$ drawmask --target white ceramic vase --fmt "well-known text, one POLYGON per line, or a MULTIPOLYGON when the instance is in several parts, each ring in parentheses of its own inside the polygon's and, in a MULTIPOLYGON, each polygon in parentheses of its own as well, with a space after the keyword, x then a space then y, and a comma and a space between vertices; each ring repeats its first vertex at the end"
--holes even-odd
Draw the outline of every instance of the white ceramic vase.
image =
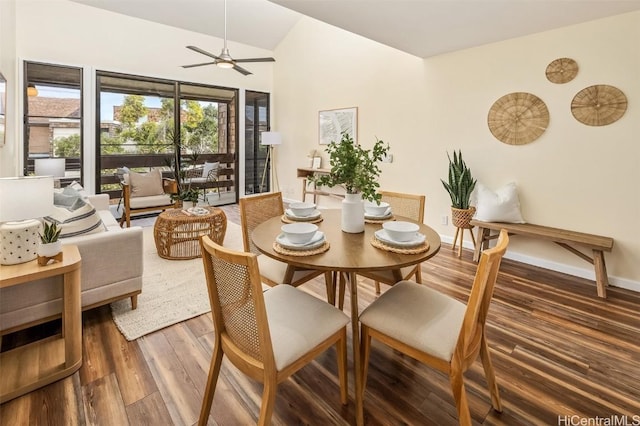
POLYGON ((342 231, 349 233, 357 233, 364 232, 364 227, 365 223, 364 218, 364 204, 361 193, 355 194, 346 194, 345 198, 342 202, 342 231))
POLYGON ((53 257, 62 251, 62 243, 59 239, 58 241, 51 243, 39 243, 37 250, 37 254, 42 257, 53 257))

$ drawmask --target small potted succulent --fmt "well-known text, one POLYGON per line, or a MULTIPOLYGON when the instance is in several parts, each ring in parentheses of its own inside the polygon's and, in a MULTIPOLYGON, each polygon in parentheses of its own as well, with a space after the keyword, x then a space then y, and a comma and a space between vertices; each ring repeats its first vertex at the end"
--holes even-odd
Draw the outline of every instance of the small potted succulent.
POLYGON ((62 252, 62 243, 59 239, 61 232, 61 228, 55 223, 44 222, 43 232, 39 234, 40 238, 40 244, 38 245, 37 252, 38 256, 46 259, 55 257, 62 252))
POLYGON ((346 232, 355 233, 364 232, 364 208, 363 199, 379 202, 381 197, 377 192, 379 185, 377 180, 381 171, 377 164, 382 161, 389 152, 389 145, 381 140, 377 140, 372 149, 365 149, 360 145, 355 144, 351 136, 344 132, 339 143, 333 141, 327 146, 326 151, 329 155, 331 169, 330 173, 310 178, 316 185, 333 187, 342 186, 346 192, 342 210, 342 229, 346 232))

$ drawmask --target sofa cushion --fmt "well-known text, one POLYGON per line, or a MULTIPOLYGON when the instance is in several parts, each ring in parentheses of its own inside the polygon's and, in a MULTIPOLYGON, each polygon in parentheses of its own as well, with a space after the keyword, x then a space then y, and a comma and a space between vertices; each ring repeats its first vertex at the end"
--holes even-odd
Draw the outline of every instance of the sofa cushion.
POLYGON ((129 182, 131 190, 131 197, 145 197, 150 196, 163 195, 164 191, 162 181, 161 171, 156 169, 144 174, 131 171, 129 174, 129 182))
POLYGON ((76 236, 84 234, 90 234, 106 231, 99 214, 91 204, 85 203, 83 206, 71 211, 64 207, 59 207, 54 205, 52 213, 48 216, 44 217, 45 222, 57 224, 61 230, 60 238, 62 239, 76 236))

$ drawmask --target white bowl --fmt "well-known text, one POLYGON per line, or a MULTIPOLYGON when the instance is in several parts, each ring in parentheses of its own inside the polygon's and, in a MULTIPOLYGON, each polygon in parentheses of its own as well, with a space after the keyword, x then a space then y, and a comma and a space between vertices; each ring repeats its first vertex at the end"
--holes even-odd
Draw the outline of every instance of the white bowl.
POLYGON ((366 201, 364 207, 366 215, 379 216, 383 216, 389 207, 389 203, 381 201, 378 205, 376 202, 366 201))
POLYGON ((392 240, 400 242, 404 242, 413 240, 416 236, 419 229, 419 225, 411 222, 399 221, 391 221, 383 223, 382 225, 387 234, 392 240))
POLYGON ((295 216, 302 217, 310 216, 314 212, 316 208, 316 204, 312 203, 304 202, 295 202, 290 204, 289 203, 289 208, 295 216))
POLYGON ((309 223, 293 223, 291 224, 286 224, 281 227, 281 229, 285 236, 291 243, 298 244, 304 244, 310 241, 315 234, 318 229, 317 225, 309 223))

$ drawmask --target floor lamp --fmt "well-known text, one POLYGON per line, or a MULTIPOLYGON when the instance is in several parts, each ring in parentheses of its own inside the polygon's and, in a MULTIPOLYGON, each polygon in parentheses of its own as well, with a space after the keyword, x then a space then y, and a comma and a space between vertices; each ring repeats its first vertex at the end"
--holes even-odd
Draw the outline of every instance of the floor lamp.
POLYGON ((282 138, 281 133, 268 131, 269 132, 261 132, 261 145, 268 145, 267 157, 265 162, 265 166, 263 172, 260 188, 261 193, 265 182, 266 172, 269 165, 269 161, 271 158, 271 165, 272 163, 271 171, 273 175, 273 180, 272 180, 275 184, 271 191, 274 192, 279 190, 279 185, 276 168, 272 166, 275 162, 274 145, 280 145, 282 142, 282 138))

